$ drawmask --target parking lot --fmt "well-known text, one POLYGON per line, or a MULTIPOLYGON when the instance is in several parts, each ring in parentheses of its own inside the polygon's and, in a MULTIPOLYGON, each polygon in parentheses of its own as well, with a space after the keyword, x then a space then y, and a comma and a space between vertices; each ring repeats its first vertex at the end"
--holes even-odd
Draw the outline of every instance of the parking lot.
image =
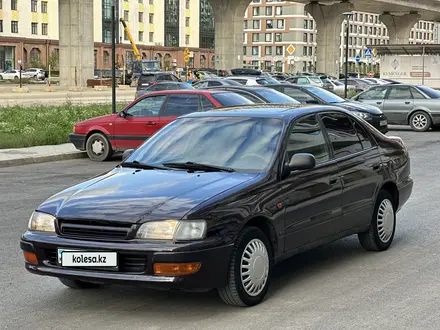
POLYGON ((54 278, 36 276, 25 271, 19 240, 20 235, 26 228, 29 217, 34 208, 51 195, 78 182, 112 168, 118 162, 95 163, 86 159, 0 169, 0 213, 1 275, 0 329, 122 329, 356 329, 439 329, 440 316, 438 312, 440 257, 440 243, 438 239, 440 216, 437 208, 440 179, 436 172, 440 159, 440 132, 417 133, 400 128, 387 134, 400 136, 404 139, 412 158, 412 174, 415 184, 411 198, 399 214, 395 239, 390 249, 381 253, 364 252, 354 236, 297 256, 276 267, 274 281, 265 302, 253 308, 237 308, 225 306, 215 292, 199 293, 163 292, 133 287, 115 286, 92 290, 76 291, 67 289, 54 278))

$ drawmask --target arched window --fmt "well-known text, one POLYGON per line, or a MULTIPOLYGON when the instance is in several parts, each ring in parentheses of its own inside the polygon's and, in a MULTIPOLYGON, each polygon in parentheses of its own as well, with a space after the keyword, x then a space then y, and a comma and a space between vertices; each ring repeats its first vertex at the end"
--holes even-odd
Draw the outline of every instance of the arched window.
POLYGON ((204 55, 200 55, 200 67, 203 68, 204 68, 206 60, 206 57, 204 55))
POLYGON ((41 51, 37 48, 32 48, 32 49, 30 53, 31 60, 32 59, 36 61, 40 61, 41 53, 41 51))
POLYGON ((164 67, 165 71, 170 71, 171 69, 171 55, 167 53, 166 55, 165 53, 164 60, 164 67))

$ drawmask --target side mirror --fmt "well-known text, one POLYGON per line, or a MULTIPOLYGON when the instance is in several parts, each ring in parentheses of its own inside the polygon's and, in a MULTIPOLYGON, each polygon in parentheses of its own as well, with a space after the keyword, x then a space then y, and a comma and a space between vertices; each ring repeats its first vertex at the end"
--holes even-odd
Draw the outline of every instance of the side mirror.
POLYGON ((124 118, 127 116, 126 112, 123 110, 122 109, 119 113, 119 117, 124 118))
POLYGON ((298 170, 305 170, 314 168, 316 164, 316 160, 314 156, 312 154, 306 153, 299 153, 293 155, 288 165, 287 165, 289 170, 291 171, 298 170))
POLYGON ((128 149, 124 151, 122 157, 122 159, 123 161, 129 157, 134 151, 134 149, 128 149))

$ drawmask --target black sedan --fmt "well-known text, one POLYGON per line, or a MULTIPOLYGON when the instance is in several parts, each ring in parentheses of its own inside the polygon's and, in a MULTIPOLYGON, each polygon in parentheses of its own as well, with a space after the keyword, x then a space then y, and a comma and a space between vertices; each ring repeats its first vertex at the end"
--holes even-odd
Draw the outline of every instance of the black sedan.
POLYGON ((396 214, 411 196, 413 181, 410 175, 410 158, 401 138, 385 136, 349 112, 336 107, 324 106, 283 106, 273 107, 252 105, 228 110, 195 113, 181 117, 165 127, 132 153, 118 166, 109 172, 67 189, 51 197, 36 209, 20 242, 24 255, 26 270, 36 274, 57 277, 67 286, 73 288, 89 288, 104 283, 135 283, 164 288, 191 289, 217 289, 221 298, 228 304, 239 306, 255 305, 262 301, 268 291, 273 265, 297 253, 352 234, 358 234, 361 245, 369 251, 384 251, 392 244, 396 223, 396 214))
POLYGON ((322 88, 313 86, 303 86, 288 84, 277 84, 275 85, 267 85, 265 86, 281 92, 289 96, 303 104, 316 104, 331 105, 340 107, 350 111, 355 115, 362 118, 368 122, 381 132, 385 134, 388 132, 388 122, 387 118, 384 114, 378 107, 359 102, 352 100, 346 100, 322 88))
POLYGON ((191 85, 185 82, 175 82, 171 81, 165 82, 161 81, 163 82, 158 82, 153 84, 148 87, 142 88, 138 88, 135 94, 136 99, 145 94, 146 94, 157 91, 172 90, 190 89, 194 89, 191 85))
MULTIPOLYGON (((241 95, 256 104, 266 103, 283 104, 301 104, 298 101, 283 93, 273 89, 266 88, 266 86, 262 87, 248 86, 220 86, 218 87, 209 87, 203 89, 213 89, 218 90, 231 91, 237 94, 241 95)), ((276 86, 275 85, 270 86, 276 86)))

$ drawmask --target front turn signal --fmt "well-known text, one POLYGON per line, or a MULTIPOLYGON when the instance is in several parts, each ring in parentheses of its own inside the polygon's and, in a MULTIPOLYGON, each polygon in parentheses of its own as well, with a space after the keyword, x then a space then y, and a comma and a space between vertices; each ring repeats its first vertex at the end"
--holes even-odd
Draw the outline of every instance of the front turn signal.
POLYGON ((155 275, 174 276, 184 275, 188 275, 196 273, 201 267, 201 263, 198 262, 194 263, 154 263, 154 271, 155 275))
POLYGON ((28 263, 36 265, 38 265, 38 259, 35 253, 30 252, 26 251, 23 251, 25 261, 28 263))

